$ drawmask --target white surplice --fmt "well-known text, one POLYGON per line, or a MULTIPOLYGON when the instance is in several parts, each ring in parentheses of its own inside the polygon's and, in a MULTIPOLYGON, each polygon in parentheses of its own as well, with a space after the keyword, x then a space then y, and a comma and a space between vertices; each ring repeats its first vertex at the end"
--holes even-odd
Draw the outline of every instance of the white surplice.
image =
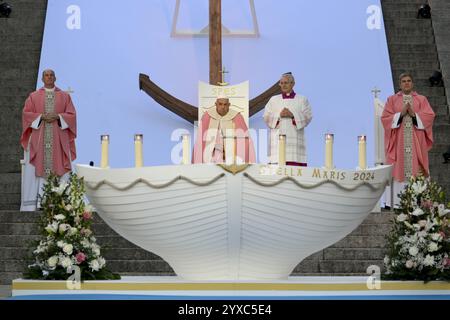
POLYGON ((270 163, 278 163, 278 147, 279 135, 286 135, 286 162, 307 163, 306 152, 306 143, 305 139, 304 128, 309 124, 312 119, 312 111, 309 102, 306 97, 301 96, 297 94, 292 98, 283 99, 282 93, 271 98, 265 107, 264 120, 270 129, 269 152, 270 163), (280 118, 280 113, 285 107, 293 114, 294 118, 280 118))

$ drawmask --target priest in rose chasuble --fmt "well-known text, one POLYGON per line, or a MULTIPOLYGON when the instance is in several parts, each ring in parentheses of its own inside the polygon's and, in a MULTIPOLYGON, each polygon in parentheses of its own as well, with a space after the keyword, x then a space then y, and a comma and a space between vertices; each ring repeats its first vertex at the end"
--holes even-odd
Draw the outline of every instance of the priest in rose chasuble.
MULTIPOLYGON (((429 167, 428 152, 431 148, 433 144, 433 137, 432 128, 435 115, 426 97, 418 94, 413 89, 413 77, 409 74, 405 73, 400 76, 400 86, 401 90, 396 94, 389 97, 387 101, 381 118, 385 132, 384 136, 385 146, 386 164, 393 164, 393 169, 392 173, 394 181, 394 205, 399 205, 399 200, 397 195, 403 188, 409 178, 421 174, 429 177, 429 167)), ((391 192, 387 192, 388 198, 391 192)), ((390 204, 390 199, 386 202, 390 204)))
POLYGON ((25 102, 22 114, 22 122, 23 128, 20 141, 24 150, 25 164, 22 191, 21 211, 33 211, 39 207, 38 194, 42 194, 42 187, 51 172, 66 179, 72 168, 71 163, 76 158, 75 139, 77 134, 76 127, 76 112, 69 94, 55 86, 56 77, 53 70, 44 70, 43 77, 44 87, 31 93, 25 102))

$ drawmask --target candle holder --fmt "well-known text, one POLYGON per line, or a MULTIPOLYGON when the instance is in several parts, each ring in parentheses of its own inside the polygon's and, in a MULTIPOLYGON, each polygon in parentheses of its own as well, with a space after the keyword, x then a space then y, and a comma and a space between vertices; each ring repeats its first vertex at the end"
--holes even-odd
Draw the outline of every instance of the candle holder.
POLYGON ((134 135, 135 151, 135 167, 142 167, 143 165, 143 153, 142 149, 143 145, 143 135, 141 134, 136 134, 134 135))
POLYGON ((330 170, 333 169, 334 169, 333 160, 333 148, 334 138, 334 134, 330 133, 326 133, 325 136, 325 168, 330 170))
POLYGON ((278 165, 281 166, 285 166, 286 164, 286 135, 282 135, 284 134, 280 135, 279 134, 278 149, 279 152, 278 157, 278 165))
POLYGON ((109 166, 109 158, 108 160, 109 154, 109 135, 101 135, 101 158, 100 167, 103 168, 108 168, 109 166))
POLYGON ((358 165, 360 170, 364 170, 367 169, 367 165, 366 148, 366 141, 367 137, 364 135, 359 135, 358 138, 358 155, 359 153, 358 160, 358 165))
POLYGON ((188 134, 182 134, 182 164, 185 165, 190 164, 190 159, 189 155, 190 151, 190 135, 188 134))

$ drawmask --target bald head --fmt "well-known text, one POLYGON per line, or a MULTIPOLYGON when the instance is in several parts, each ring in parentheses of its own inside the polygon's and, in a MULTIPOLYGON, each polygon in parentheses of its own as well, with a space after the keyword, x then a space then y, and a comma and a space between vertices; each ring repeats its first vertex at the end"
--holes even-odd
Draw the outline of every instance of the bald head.
POLYGON ((42 76, 42 80, 44 84, 44 87, 49 88, 49 89, 54 87, 55 85, 56 78, 55 73, 54 71, 50 69, 47 69, 43 71, 42 76))
POLYGON ((43 78, 45 75, 45 74, 49 73, 53 75, 54 77, 55 75, 55 74, 54 70, 50 69, 45 69, 42 74, 43 78))
POLYGON ((218 115, 224 116, 228 113, 230 105, 229 99, 227 98, 220 97, 218 98, 217 98, 215 103, 217 112, 220 114, 218 115))

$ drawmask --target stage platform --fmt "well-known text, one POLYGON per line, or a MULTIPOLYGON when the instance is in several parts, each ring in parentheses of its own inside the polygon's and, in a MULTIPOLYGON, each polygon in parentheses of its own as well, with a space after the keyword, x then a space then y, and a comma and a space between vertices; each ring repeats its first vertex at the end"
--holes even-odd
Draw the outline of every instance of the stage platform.
POLYGON ((86 281, 82 283, 80 289, 70 289, 65 281, 14 280, 12 284, 12 299, 94 299, 98 300, 119 299, 214 300, 230 299, 271 300, 343 299, 441 299, 450 300, 450 283, 437 281, 425 283, 421 281, 381 281, 378 285, 371 282, 367 283, 367 277, 292 277, 284 281, 188 281, 175 277, 124 277, 120 280, 108 281, 86 281))

